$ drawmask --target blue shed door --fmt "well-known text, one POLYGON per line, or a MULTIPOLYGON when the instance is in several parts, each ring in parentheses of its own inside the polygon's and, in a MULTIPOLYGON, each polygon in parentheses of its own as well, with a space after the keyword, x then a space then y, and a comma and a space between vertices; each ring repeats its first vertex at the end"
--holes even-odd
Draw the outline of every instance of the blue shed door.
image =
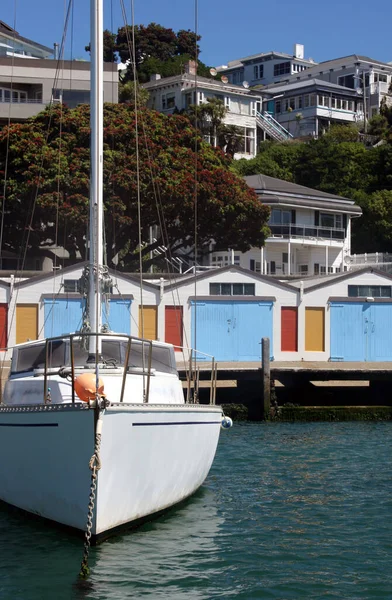
POLYGON ((131 318, 130 314, 131 306, 131 300, 117 299, 112 298, 109 302, 109 312, 106 308, 106 303, 103 303, 103 324, 108 324, 110 331, 130 335, 131 331, 131 318))
MULTIPOLYGON (((72 333, 79 330, 82 326, 83 308, 83 300, 80 298, 61 298, 54 301, 51 299, 44 299, 44 312, 45 320, 44 333, 45 337, 55 337, 61 335, 72 333)), ((105 302, 103 305, 103 324, 107 323, 112 331, 119 333, 124 333, 130 336, 130 310, 131 300, 110 299, 109 304, 109 310, 107 314, 105 302)))
POLYGON ((44 299, 44 316, 45 320, 44 329, 44 333, 45 337, 54 337, 74 332, 79 330, 82 324, 83 302, 81 298, 61 298, 54 301, 51 299, 44 299))
MULTIPOLYGON (((191 330, 192 347, 220 361, 261 361, 261 337, 269 337, 271 341, 271 356, 272 354, 272 302, 224 301, 215 301, 192 302, 192 317, 191 330), (196 338, 195 335, 195 318, 196 320, 196 338)), ((198 355, 199 359, 209 360, 209 356, 198 355)))
POLYGON ((352 303, 331 303, 330 309, 331 313, 331 360, 354 361, 392 361, 392 303, 375 304, 366 302, 356 302, 352 303))
POLYGON ((332 361, 362 361, 366 360, 366 348, 365 321, 368 317, 368 310, 371 304, 360 302, 348 303, 331 303, 330 308, 330 332, 331 342, 330 355, 332 361))
POLYGON ((369 348, 368 361, 392 361, 392 303, 381 303, 379 304, 371 304, 370 314, 370 318, 368 326, 369 332, 369 348))

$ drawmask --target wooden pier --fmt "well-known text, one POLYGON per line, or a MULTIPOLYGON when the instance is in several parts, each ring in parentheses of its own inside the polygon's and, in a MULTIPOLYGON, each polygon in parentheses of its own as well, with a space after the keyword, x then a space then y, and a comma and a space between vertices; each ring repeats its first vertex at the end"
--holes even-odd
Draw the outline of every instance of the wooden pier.
MULTIPOLYGON (((309 362, 302 361, 294 362, 271 361, 269 374, 272 389, 276 389, 276 394, 279 404, 293 402, 305 405, 326 405, 335 403, 351 405, 355 404, 366 405, 380 404, 392 406, 392 362, 309 362)), ((242 403, 248 406, 251 419, 262 417, 269 408, 264 399, 266 379, 260 362, 218 362, 217 377, 218 384, 217 395, 217 403, 242 403)), ((200 371, 200 382, 211 379, 211 363, 196 363, 200 371)), ((179 365, 180 375, 185 376, 183 365, 179 365)), ((202 389, 200 399, 203 401, 202 389)))

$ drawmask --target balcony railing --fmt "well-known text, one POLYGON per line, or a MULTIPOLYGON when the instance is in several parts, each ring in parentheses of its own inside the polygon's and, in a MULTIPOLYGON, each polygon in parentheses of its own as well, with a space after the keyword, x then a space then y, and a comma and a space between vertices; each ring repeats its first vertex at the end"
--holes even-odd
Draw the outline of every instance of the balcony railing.
POLYGON ((322 239, 342 241, 345 239, 345 230, 342 228, 332 228, 320 226, 314 226, 295 224, 269 224, 272 237, 293 238, 322 239))

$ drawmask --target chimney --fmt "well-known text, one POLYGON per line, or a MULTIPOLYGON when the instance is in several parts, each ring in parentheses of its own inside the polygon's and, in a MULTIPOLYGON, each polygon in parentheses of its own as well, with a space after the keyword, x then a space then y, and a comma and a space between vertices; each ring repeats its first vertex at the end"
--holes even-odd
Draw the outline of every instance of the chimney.
POLYGON ((196 75, 197 68, 197 64, 196 61, 192 60, 185 63, 184 68, 186 74, 193 75, 193 76, 196 75))
POLYGON ((150 75, 150 81, 157 81, 161 79, 161 75, 157 73, 158 74, 154 74, 150 75))
POLYGON ((294 57, 300 59, 304 59, 304 45, 302 44, 296 44, 298 43, 294 44, 294 54, 293 52, 294 57))

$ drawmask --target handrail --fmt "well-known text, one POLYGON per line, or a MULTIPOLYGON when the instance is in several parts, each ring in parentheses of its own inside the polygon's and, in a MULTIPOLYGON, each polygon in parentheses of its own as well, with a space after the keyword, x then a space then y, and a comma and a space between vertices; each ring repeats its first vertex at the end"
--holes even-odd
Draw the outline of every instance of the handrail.
MULTIPOLYGON (((153 342, 151 340, 114 332, 96 333, 91 332, 85 333, 81 332, 77 332, 72 334, 66 334, 45 339, 45 357, 44 380, 44 404, 47 397, 48 391, 48 379, 49 345, 56 341, 70 341, 71 382, 72 386, 72 403, 75 404, 75 389, 74 385, 75 379, 75 368, 73 342, 76 337, 77 339, 90 337, 115 338, 120 338, 128 341, 126 355, 126 360, 124 361, 123 376, 121 388, 121 393, 119 402, 123 402, 127 374, 132 341, 142 342, 142 356, 144 356, 144 344, 149 345, 146 394, 143 402, 148 403, 149 399, 151 371, 152 363, 152 350, 153 342)), ((143 368, 143 376, 145 374, 143 368)))
MULTIPOLYGON (((61 335, 45 339, 44 393, 44 404, 48 395, 48 375, 53 375, 51 366, 49 368, 50 358, 50 345, 57 341, 66 342, 69 340, 70 348, 69 352, 71 374, 72 403, 75 404, 75 365, 74 342, 75 338, 79 341, 83 338, 93 337, 112 338, 116 338, 122 340, 127 340, 127 345, 125 353, 124 363, 119 403, 123 403, 125 394, 126 378, 128 371, 129 360, 131 355, 132 343, 137 342, 141 343, 142 347, 142 355, 144 358, 144 345, 147 344, 149 348, 147 372, 143 369, 143 376, 147 374, 147 381, 145 395, 143 402, 148 404, 149 400, 152 368, 152 359, 153 341, 138 337, 123 334, 107 332, 103 333, 85 333, 78 332, 74 333, 61 335)), ((198 354, 211 359, 211 380, 209 404, 215 404, 217 379, 217 364, 213 356, 206 353, 189 348, 183 347, 182 349, 190 352, 190 365, 192 365, 194 357, 198 354)), ((200 373, 198 368, 190 366, 189 373, 187 370, 187 398, 186 403, 190 403, 191 397, 191 383, 193 380, 195 402, 197 403, 200 373)), ((91 362, 92 369, 96 365, 91 362)))
POLYGON ((266 131, 272 131, 280 137, 280 139, 288 139, 293 138, 292 134, 287 130, 276 120, 268 113, 263 114, 257 111, 256 115, 260 120, 266 128, 266 131))
POLYGON ((314 237, 318 238, 334 240, 340 240, 344 241, 345 237, 345 228, 332 228, 328 227, 311 225, 287 223, 288 224, 270 224, 268 225, 271 231, 272 237, 274 234, 287 237, 305 237, 310 238, 314 237))
POLYGON ((267 120, 268 121, 272 121, 275 126, 289 137, 293 138, 293 135, 278 121, 269 113, 265 110, 264 115, 264 116, 267 120))

